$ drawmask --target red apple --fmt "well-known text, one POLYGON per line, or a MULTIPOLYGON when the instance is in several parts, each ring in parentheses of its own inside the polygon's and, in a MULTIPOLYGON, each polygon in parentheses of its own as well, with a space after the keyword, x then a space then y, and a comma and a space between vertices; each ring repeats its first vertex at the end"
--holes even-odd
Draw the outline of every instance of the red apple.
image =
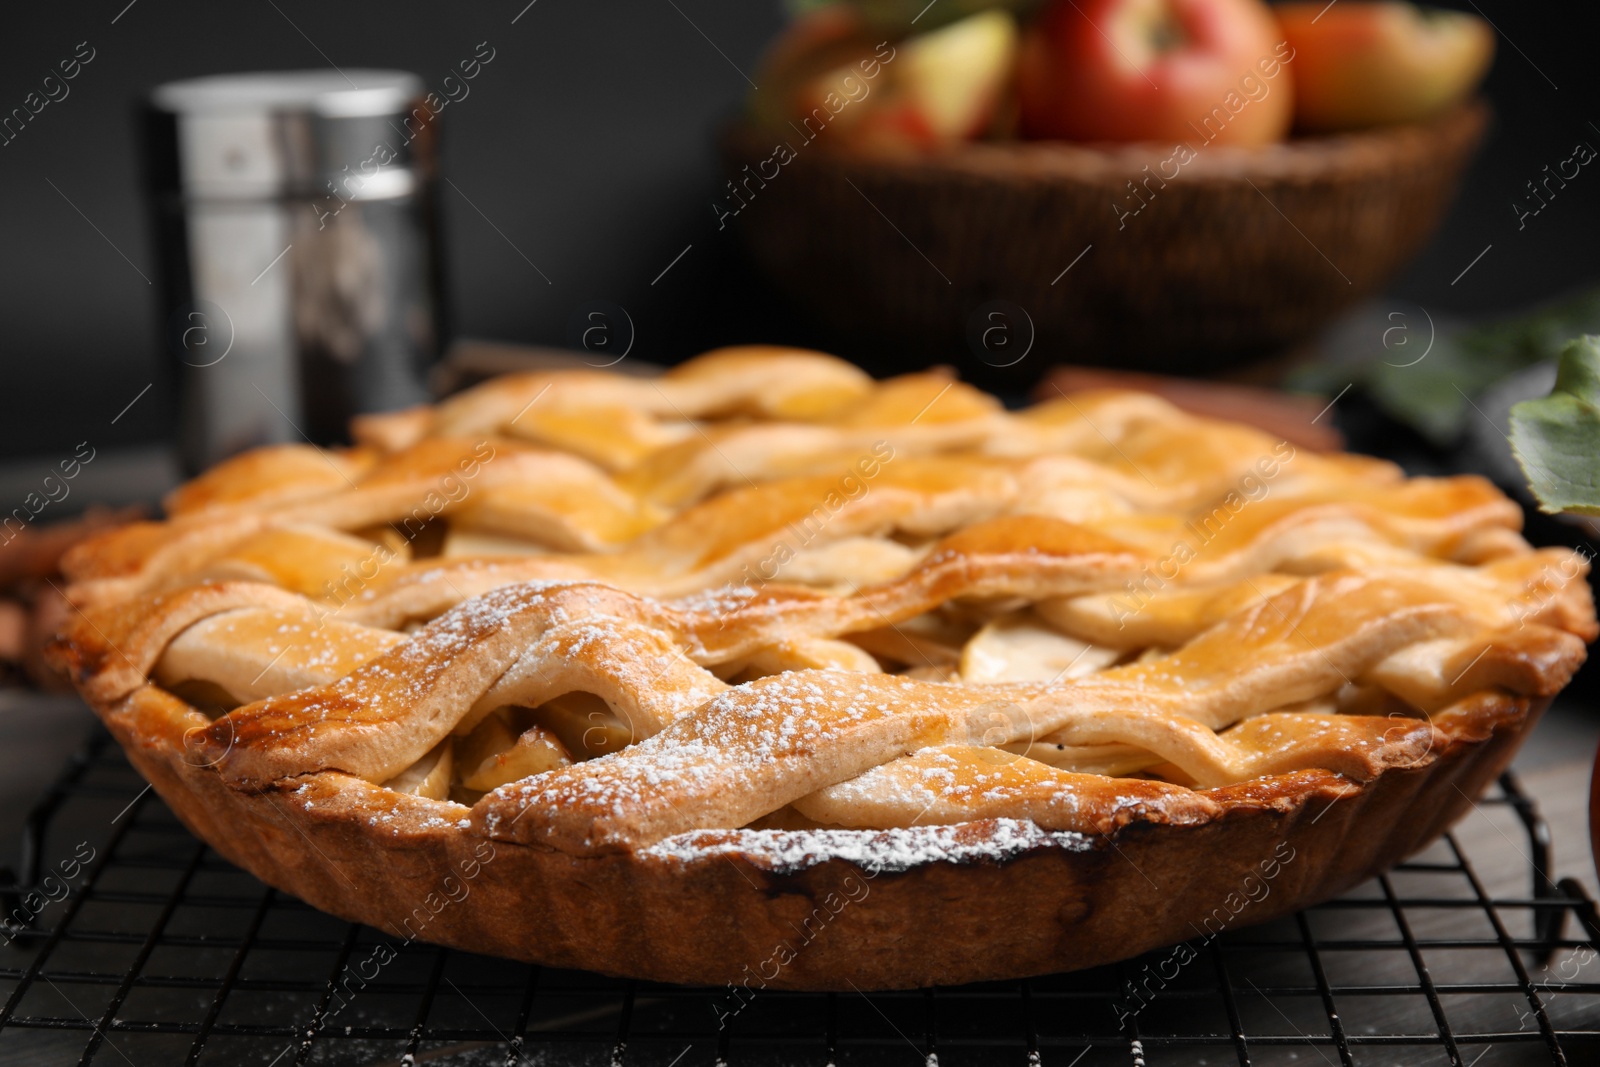
POLYGON ((1275 8, 1283 35, 1295 51, 1295 120, 1298 127, 1312 133, 1422 120, 1463 99, 1478 85, 1492 62, 1495 45, 1493 29, 1477 15, 1421 8, 1402 2, 1366 3, 1347 0, 1329 7, 1322 2, 1284 4, 1275 8))
POLYGON ((852 4, 830 4, 794 20, 769 47, 758 68, 759 88, 750 95, 749 104, 751 116, 765 127, 780 128, 801 111, 798 96, 803 88, 828 72, 836 71, 872 54, 873 47, 865 21, 852 4))
POLYGON ((1018 64, 1022 131, 1027 137, 1087 141, 1150 141, 1258 145, 1282 139, 1290 125, 1294 90, 1284 67, 1294 58, 1262 0, 1052 0, 1024 40, 1018 64))

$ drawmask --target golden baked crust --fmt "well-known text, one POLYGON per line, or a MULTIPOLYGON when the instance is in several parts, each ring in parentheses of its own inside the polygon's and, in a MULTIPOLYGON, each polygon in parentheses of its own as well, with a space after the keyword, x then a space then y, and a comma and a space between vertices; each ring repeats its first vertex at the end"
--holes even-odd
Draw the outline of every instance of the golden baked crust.
POLYGON ((1085 393, 1016 413, 938 372, 877 383, 817 353, 751 348, 710 353, 652 381, 574 370, 497 379, 433 408, 364 420, 355 450, 270 449, 233 460, 172 495, 168 521, 109 534, 67 560, 77 612, 55 652, 134 761, 193 830, 247 870, 323 908, 391 932, 530 960, 672 981, 824 988, 915 986, 1091 966, 1188 937, 1223 903, 1253 893, 1236 921, 1257 921, 1332 895, 1430 841, 1504 765, 1546 702, 1572 676, 1596 630, 1582 557, 1524 543, 1518 508, 1480 478, 1405 479, 1390 465, 1354 456, 1303 454, 1254 430, 1185 415, 1143 393, 1085 393))

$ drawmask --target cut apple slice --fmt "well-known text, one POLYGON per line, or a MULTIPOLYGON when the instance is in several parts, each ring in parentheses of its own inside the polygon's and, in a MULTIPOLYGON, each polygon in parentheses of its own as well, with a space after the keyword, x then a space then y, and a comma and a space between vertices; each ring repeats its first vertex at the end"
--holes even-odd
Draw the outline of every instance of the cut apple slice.
POLYGON ((932 136, 942 142, 970 139, 981 134, 991 119, 1015 57, 1018 35, 1016 24, 1008 13, 992 10, 963 19, 938 30, 909 39, 901 47, 897 80, 912 108, 923 117, 932 136))

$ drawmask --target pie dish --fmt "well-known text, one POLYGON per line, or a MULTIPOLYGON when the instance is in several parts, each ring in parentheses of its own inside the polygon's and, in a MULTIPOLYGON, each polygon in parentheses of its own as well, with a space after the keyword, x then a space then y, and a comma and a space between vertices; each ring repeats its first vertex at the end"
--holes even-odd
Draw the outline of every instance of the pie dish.
POLYGON ((504 376, 431 407, 358 420, 352 448, 270 447, 229 461, 171 494, 167 520, 124 527, 78 546, 64 561, 75 611, 52 652, 160 795, 199 837, 270 884, 388 933, 554 965, 674 982, 826 989, 913 987, 1084 968, 1287 912, 1335 894, 1425 845, 1473 802, 1583 659, 1597 628, 1582 556, 1526 544, 1519 508, 1481 478, 1413 479, 1373 458, 1310 452, 1246 427, 1187 415, 1147 393, 1075 393, 1016 412, 938 370, 879 382, 834 357, 782 348, 712 351, 652 380, 576 370, 504 376))

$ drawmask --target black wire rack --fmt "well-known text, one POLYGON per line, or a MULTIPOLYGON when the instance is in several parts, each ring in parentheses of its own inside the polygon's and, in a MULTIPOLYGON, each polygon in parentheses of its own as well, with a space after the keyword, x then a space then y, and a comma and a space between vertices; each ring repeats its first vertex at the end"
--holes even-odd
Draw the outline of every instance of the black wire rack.
POLYGON ((1419 1065, 1600 1064, 1600 918, 1579 883, 1549 878, 1549 829, 1510 774, 1480 806, 1531 869, 1489 871, 1489 885, 1526 885, 1521 894, 1491 893, 1455 836, 1339 899, 1284 919, 1191 943, 1191 959, 1133 1015, 1127 991, 1173 956, 1170 950, 1112 967, 1024 981, 895 993, 760 993, 746 1001, 719 991, 633 982, 541 968, 416 943, 379 956, 384 934, 323 915, 234 868, 189 835, 101 733, 74 757, 29 816, 18 868, 0 871, 0 1064, 440 1065, 702 1067, 744 1064, 1067 1067, 1254 1064, 1419 1065))

